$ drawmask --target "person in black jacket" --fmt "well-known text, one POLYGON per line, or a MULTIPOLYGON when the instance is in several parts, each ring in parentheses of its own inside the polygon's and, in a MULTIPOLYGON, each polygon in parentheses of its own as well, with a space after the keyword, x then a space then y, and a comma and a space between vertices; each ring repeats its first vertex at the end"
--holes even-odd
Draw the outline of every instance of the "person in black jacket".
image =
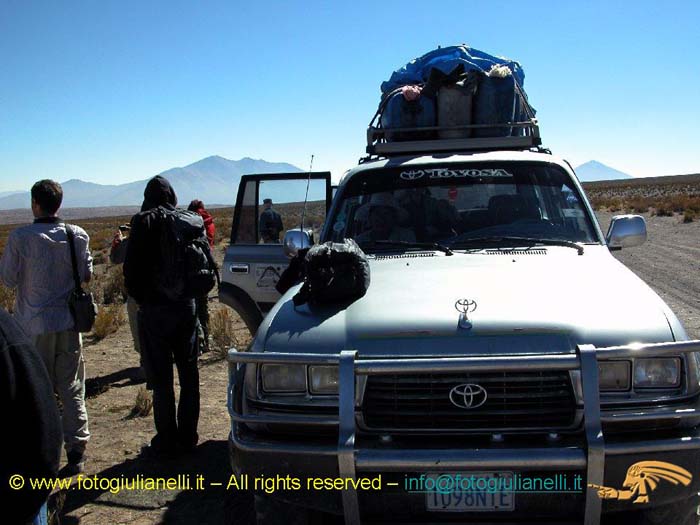
POLYGON ((30 484, 30 478, 53 478, 57 476, 62 444, 62 433, 61 420, 54 397, 52 385, 43 361, 22 329, 7 311, 0 309, 0 406, 3 410, 3 418, 13 426, 0 432, 0 501, 4 502, 3 507, 2 522, 11 524, 46 523, 46 501, 49 494, 49 488, 33 489, 30 484), (22 476, 25 485, 17 491, 10 487, 11 476, 22 476))
POLYGON ((141 212, 132 218, 130 236, 123 268, 127 293, 139 303, 138 327, 147 379, 153 390, 153 406, 156 435, 151 441, 149 452, 155 455, 170 456, 182 451, 194 450, 198 440, 197 429, 200 405, 199 389, 197 329, 198 325, 194 299, 175 301, 165 295, 157 285, 159 273, 165 268, 161 238, 163 224, 163 212, 176 210, 177 200, 174 190, 165 178, 156 175, 146 186, 141 212), (180 385, 179 403, 176 411, 173 381, 173 360, 177 368, 180 385))
POLYGON ((279 236, 284 229, 283 221, 279 213, 272 208, 272 199, 266 197, 263 201, 264 209, 259 218, 259 228, 260 234, 264 243, 280 243, 279 236))

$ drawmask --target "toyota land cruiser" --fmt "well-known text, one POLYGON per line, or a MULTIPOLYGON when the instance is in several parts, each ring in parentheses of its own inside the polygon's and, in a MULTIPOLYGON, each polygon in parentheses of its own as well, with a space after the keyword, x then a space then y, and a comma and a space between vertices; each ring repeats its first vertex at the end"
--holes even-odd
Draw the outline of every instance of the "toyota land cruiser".
POLYGON ((689 341, 681 322, 655 292, 609 253, 644 243, 647 229, 642 216, 615 216, 605 236, 570 165, 542 149, 506 148, 496 151, 394 155, 366 160, 344 176, 332 200, 328 173, 244 177, 240 186, 230 247, 225 258, 221 298, 239 311, 255 335, 249 348, 229 350, 230 457, 234 472, 254 477, 341 478, 345 480, 381 476, 382 490, 312 490, 303 481, 299 490, 256 491, 256 507, 259 523, 307 523, 320 513, 338 516, 347 523, 383 522, 574 523, 696 523, 700 482, 699 341, 689 341), (280 297, 263 276, 282 272, 290 254, 312 242, 305 228, 288 231, 283 244, 259 244, 256 221, 263 183, 272 180, 322 184, 327 212, 319 240, 340 242, 353 237, 369 257, 372 281, 365 296, 349 305, 293 305, 297 285, 280 297), (475 476, 482 479, 567 479, 531 489, 477 490, 454 481, 475 476))

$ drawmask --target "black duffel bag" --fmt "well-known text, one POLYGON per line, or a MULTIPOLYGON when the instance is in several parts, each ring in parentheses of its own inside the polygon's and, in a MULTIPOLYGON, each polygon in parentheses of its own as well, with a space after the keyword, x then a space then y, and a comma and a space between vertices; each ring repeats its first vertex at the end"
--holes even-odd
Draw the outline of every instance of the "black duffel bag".
POLYGON ((310 248, 304 258, 303 267, 304 283, 299 291, 293 298, 294 306, 306 303, 317 304, 326 304, 349 303, 365 295, 370 283, 370 272, 367 257, 354 240, 346 238, 343 243, 328 242, 310 248))

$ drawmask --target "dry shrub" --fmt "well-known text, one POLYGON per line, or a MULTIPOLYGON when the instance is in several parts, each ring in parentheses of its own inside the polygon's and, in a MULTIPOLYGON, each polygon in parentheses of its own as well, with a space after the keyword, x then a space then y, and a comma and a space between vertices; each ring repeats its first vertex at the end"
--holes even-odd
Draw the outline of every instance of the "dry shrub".
POLYGON ((676 212, 681 213, 686 210, 695 211, 700 211, 700 197, 691 195, 674 195, 667 199, 668 206, 669 206, 676 212))
POLYGON ((590 199, 590 203, 595 210, 607 210, 611 212, 622 210, 624 207, 621 199, 617 198, 612 198, 595 194, 591 194, 593 195, 589 195, 590 199))
POLYGON ((14 309, 15 295, 14 289, 8 288, 2 284, 0 284, 0 306, 9 312, 12 313, 14 309))
POLYGON ((235 333, 233 316, 229 308, 219 308, 210 316, 209 325, 209 331, 211 339, 211 351, 218 357, 222 359, 226 358, 229 349, 233 346, 237 346, 237 339, 235 333))
POLYGON ((646 197, 635 197, 626 202, 626 208, 630 211, 636 213, 645 213, 649 211, 650 206, 653 206, 653 199, 646 197))
POLYGON ((603 181, 583 184, 592 205, 597 210, 607 209, 611 211, 623 210, 640 213, 644 213, 651 208, 656 215, 667 216, 689 210, 696 214, 700 214, 700 175, 694 175, 677 178, 647 179, 634 179, 622 181, 603 181))
POLYGON ((119 224, 118 218, 105 218, 103 219, 93 219, 83 225, 90 236, 90 245, 93 250, 108 250, 119 224))
POLYGON ((102 289, 103 302, 105 305, 114 304, 121 304, 125 302, 127 298, 127 294, 125 286, 123 273, 121 265, 110 268, 104 278, 104 283, 102 289))
POLYGON ((673 209, 670 205, 663 203, 662 204, 658 204, 655 208, 654 215, 661 217, 666 216, 673 216, 673 209))
POLYGON ((227 244, 230 237, 232 224, 233 212, 234 211, 232 207, 225 207, 223 208, 215 208, 207 210, 211 213, 214 220, 215 228, 215 236, 214 243, 216 249, 227 244))
POLYGON ((88 283, 83 283, 83 289, 92 293, 94 300, 98 305, 103 303, 102 296, 103 298, 103 277, 96 273, 94 273, 91 279, 88 283))
POLYGON ((102 339, 115 332, 126 322, 126 314, 125 316, 123 305, 119 304, 114 304, 100 307, 95 322, 93 329, 93 333, 98 340, 102 339))
POLYGON ((696 215, 693 211, 689 210, 685 210, 683 217, 683 223, 690 223, 694 221, 696 217, 696 215))
POLYGON ((105 264, 108 262, 108 256, 107 252, 103 250, 104 251, 98 251, 93 254, 93 263, 95 266, 105 264))
POLYGON ((131 417, 144 417, 148 416, 151 412, 153 404, 152 396, 145 387, 140 387, 137 393, 134 406, 131 411, 131 417))
POLYGON ((700 213, 700 196, 693 196, 695 197, 690 197, 688 198, 688 202, 686 204, 686 209, 691 211, 695 213, 696 215, 700 213))

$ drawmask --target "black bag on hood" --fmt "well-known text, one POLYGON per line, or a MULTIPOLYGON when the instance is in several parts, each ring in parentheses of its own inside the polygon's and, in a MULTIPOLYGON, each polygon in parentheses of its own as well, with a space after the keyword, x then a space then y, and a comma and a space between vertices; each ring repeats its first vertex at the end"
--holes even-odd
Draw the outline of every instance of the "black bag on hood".
POLYGON ((156 274, 156 289, 169 299, 175 301, 206 296, 219 280, 218 270, 212 257, 202 218, 198 213, 179 209, 171 210, 161 206, 157 208, 160 225, 160 242, 161 266, 156 274))
POLYGON ((346 239, 343 243, 327 242, 309 249, 304 259, 304 268, 305 278, 304 283, 299 291, 292 299, 296 307, 307 302, 313 304, 333 304, 353 301, 365 295, 370 283, 370 271, 367 257, 353 239, 346 239))

